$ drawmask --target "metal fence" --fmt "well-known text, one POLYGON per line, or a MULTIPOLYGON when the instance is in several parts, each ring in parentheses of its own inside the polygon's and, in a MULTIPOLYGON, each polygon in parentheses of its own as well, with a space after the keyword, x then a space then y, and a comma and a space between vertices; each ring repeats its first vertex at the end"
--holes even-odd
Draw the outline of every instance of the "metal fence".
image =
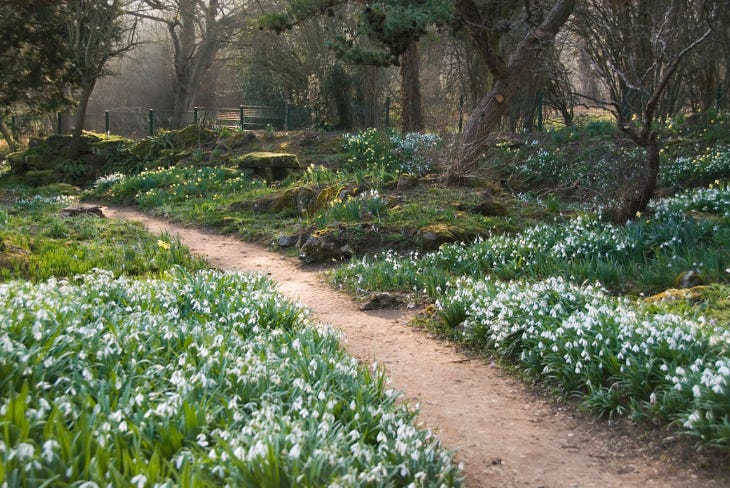
MULTIPOLYGON (((174 128, 173 119, 174 115, 172 111, 126 107, 106 110, 102 112, 90 112, 86 118, 85 129, 93 131, 111 133, 133 138, 144 137, 153 135, 160 130, 168 130, 174 128)), ((215 108, 197 107, 183 114, 181 125, 199 124, 208 126, 229 127, 235 127, 247 129, 260 129, 268 126, 278 129, 286 129, 288 125, 288 111, 266 106, 242 106, 236 107, 221 107, 215 108)), ((62 133, 67 130, 62 123, 55 128, 55 132, 62 133)))

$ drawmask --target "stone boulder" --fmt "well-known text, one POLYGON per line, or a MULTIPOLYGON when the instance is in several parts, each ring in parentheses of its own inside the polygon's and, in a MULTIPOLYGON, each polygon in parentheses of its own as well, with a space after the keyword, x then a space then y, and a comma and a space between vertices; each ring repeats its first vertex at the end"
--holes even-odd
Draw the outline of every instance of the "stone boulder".
POLYGON ((303 262, 311 264, 322 263, 352 258, 353 252, 349 244, 341 240, 331 232, 320 232, 308 237, 301 247, 299 257, 303 262))
POLYGON ((371 295, 359 306, 360 310, 363 311, 393 308, 400 306, 403 302, 399 296, 392 293, 384 292, 380 292, 371 295))
POLYGON ((424 226, 419 229, 417 233, 421 240, 424 249, 433 250, 444 244, 456 242, 468 239, 467 233, 460 227, 450 224, 433 224, 424 226))
POLYGON ((254 174, 269 180, 277 181, 285 179, 292 171, 301 170, 302 168, 296 155, 288 153, 260 152, 253 152, 241 156, 233 160, 239 169, 245 169, 252 170, 254 174))

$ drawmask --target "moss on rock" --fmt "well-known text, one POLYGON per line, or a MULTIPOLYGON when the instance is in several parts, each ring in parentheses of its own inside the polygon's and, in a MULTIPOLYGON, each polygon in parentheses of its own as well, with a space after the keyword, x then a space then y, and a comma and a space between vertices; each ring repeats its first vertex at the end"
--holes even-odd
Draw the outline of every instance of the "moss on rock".
POLYGON ((436 249, 442 244, 455 242, 467 239, 469 238, 469 233, 460 227, 450 224, 440 223, 423 226, 418 230, 418 234, 425 249, 436 249))
POLYGON ((239 168, 261 169, 262 168, 280 168, 299 169, 301 166, 296 155, 289 153, 261 152, 252 152, 236 158, 236 162, 239 168))
POLYGON ((216 134, 212 130, 196 125, 190 125, 182 129, 176 131, 172 131, 172 143, 174 148, 184 148, 199 145, 206 144, 216 139, 216 134))

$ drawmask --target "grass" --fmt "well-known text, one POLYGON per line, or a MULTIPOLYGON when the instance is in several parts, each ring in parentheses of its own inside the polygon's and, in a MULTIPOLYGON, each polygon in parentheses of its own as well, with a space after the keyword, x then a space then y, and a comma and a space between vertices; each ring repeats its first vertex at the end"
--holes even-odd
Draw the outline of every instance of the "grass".
MULTIPOLYGON (((60 195, 52 196, 37 195, 20 198, 6 190, 4 200, 10 200, 0 206, 0 281, 20 278, 36 282, 45 280, 51 277, 68 277, 89 272, 95 268, 107 269, 118 275, 123 274, 135 276, 154 275, 179 265, 192 269, 201 269, 205 264, 200 260, 194 259, 178 241, 166 236, 159 238, 151 236, 139 224, 102 219, 95 216, 61 217, 61 208, 76 202, 78 198, 60 195)), ((49 188, 44 193, 53 193, 55 188, 49 188)))

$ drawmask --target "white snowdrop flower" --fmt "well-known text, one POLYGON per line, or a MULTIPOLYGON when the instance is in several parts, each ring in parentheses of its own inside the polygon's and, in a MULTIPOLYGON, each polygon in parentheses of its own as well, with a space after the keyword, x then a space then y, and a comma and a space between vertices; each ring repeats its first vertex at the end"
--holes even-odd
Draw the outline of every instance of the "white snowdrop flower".
POLYGON ((236 458, 240 460, 245 461, 246 457, 246 453, 245 449, 241 446, 237 446, 234 450, 233 453, 236 458))
POLYGON ((147 480, 146 476, 142 474, 139 474, 135 476, 129 481, 138 488, 144 488, 147 482, 147 480))
POLYGON ((696 399, 697 398, 701 397, 701 391, 699 385, 694 385, 692 388, 693 395, 696 399))
POLYGON ((55 455, 54 451, 60 448, 60 444, 55 440, 52 439, 45 442, 42 447, 42 452, 41 456, 48 465, 53 461, 55 455))
POLYGON ((27 443, 20 443, 15 447, 15 452, 10 454, 10 459, 17 457, 18 462, 23 462, 33 457, 35 453, 34 445, 27 443))
POLYGON ((294 459, 298 459, 300 457, 301 453, 301 448, 299 444, 295 444, 292 448, 289 453, 289 457, 294 459))
POLYGON ((203 447, 207 447, 209 444, 207 438, 207 437, 204 433, 200 433, 197 437, 196 441, 199 446, 203 447))

